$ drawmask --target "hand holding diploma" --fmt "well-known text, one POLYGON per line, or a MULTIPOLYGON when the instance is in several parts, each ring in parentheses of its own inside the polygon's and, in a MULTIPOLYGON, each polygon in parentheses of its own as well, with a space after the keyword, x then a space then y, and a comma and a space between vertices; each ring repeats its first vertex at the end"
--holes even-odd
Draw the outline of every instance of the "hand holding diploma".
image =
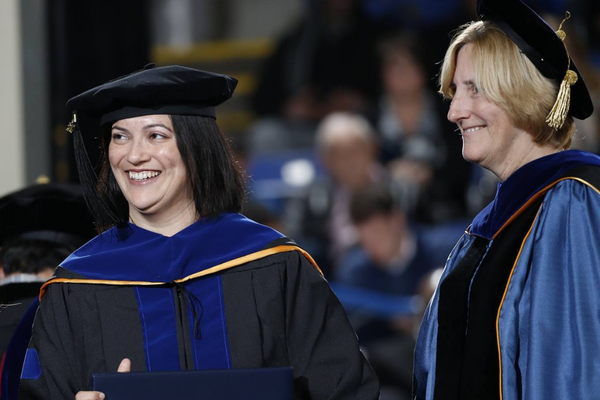
MULTIPOLYGON (((104 400, 105 398, 104 393, 96 391, 81 391, 76 394, 75 400, 104 400)), ((131 368, 131 362, 128 358, 124 358, 121 362, 116 372, 125 373, 130 372, 131 368)))

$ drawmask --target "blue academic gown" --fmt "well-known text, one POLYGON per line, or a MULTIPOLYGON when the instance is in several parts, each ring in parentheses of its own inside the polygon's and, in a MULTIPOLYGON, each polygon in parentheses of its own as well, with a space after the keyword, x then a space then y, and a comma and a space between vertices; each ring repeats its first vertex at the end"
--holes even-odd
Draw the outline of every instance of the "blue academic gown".
POLYGON ((600 157, 584 152, 570 150, 540 158, 520 168, 504 182, 499 184, 495 200, 476 217, 467 233, 461 238, 451 253, 439 285, 424 315, 415 352, 414 393, 416 399, 465 399, 476 398, 495 399, 582 399, 600 395, 600 157))

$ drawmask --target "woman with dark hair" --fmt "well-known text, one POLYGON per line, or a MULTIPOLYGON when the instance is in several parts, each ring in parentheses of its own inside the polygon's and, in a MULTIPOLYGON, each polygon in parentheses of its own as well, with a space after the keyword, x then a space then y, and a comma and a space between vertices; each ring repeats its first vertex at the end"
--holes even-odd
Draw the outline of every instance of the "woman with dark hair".
MULTIPOLYGON (((221 134, 213 118, 183 115, 170 115, 170 117, 151 117, 162 119, 168 131, 177 132, 176 147, 180 155, 186 174, 197 215, 207 217, 215 217, 224 212, 240 212, 245 196, 245 188, 242 174, 233 158, 227 142, 221 134)), ((127 201, 111 168, 109 160, 109 143, 113 143, 115 151, 120 148, 117 144, 127 143, 114 136, 110 129, 104 129, 102 142, 103 154, 98 191, 99 196, 94 195, 93 203, 102 203, 92 206, 99 230, 103 231, 115 225, 126 223, 131 219, 130 205, 127 201), (105 204, 113 204, 112 208, 106 209, 105 204)), ((112 130, 122 131, 117 124, 112 130)))
POLYGON ((41 303, 23 370, 20 399, 103 399, 103 393, 89 391, 88 382, 92 372, 204 370, 293 366, 295 399, 377 399, 378 381, 362 354, 343 310, 311 257, 282 234, 239 215, 244 197, 243 180, 226 141, 216 126, 214 107, 231 97, 237 81, 230 77, 178 66, 145 69, 88 91, 70 100, 67 106, 73 111, 76 148, 80 176, 87 190, 87 199, 101 234, 69 256, 42 289, 41 303), (103 157, 97 182, 80 133, 92 138, 95 132, 102 140, 103 157))
POLYGON ((461 27, 448 48, 440 73, 440 92, 451 101, 447 119, 457 124, 462 137, 464 158, 493 172, 500 181, 495 199, 477 215, 448 258, 440 283, 424 315, 415 352, 414 387, 415 399, 577 399, 597 397, 600 392, 600 269, 600 156, 569 149, 575 129, 574 118, 585 119, 593 113, 593 107, 587 88, 564 43, 568 14, 556 32, 521 0, 478 0, 477 7, 478 20, 461 27))

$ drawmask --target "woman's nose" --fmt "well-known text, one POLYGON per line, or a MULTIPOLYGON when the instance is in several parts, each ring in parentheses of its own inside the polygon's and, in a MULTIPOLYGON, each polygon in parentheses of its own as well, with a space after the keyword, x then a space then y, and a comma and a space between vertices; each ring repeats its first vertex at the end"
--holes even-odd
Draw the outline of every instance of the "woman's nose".
POLYGON ((141 164, 150 160, 150 154, 147 149, 145 144, 137 142, 133 142, 131 146, 127 155, 127 161, 133 165, 137 165, 141 164))
POLYGON ((455 96, 452 101, 447 115, 447 118, 450 122, 457 123, 462 120, 468 118, 470 114, 470 110, 468 106, 468 102, 461 96, 455 96))

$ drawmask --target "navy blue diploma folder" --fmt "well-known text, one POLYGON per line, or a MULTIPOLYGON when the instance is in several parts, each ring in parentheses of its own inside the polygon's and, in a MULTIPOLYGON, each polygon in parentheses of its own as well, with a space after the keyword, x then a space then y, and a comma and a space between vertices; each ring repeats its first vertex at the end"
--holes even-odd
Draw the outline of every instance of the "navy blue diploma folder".
POLYGON ((288 367, 275 368, 177 371, 157 372, 103 373, 91 373, 91 389, 103 392, 106 396, 106 400, 132 400, 136 399, 155 400, 282 400, 292 400, 293 383, 292 368, 288 367))

